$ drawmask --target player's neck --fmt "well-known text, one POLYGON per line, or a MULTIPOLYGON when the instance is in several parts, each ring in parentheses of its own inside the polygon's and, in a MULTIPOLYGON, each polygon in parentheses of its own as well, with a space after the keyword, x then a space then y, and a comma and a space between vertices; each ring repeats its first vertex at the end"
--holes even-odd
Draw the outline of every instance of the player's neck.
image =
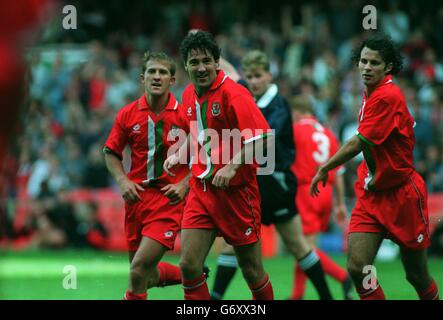
POLYGON ((208 92, 210 88, 208 87, 199 87, 195 86, 195 92, 196 92, 198 97, 202 97, 203 96, 208 92))
POLYGON ((382 84, 385 79, 387 75, 383 75, 385 76, 376 83, 368 85, 365 85, 365 89, 366 97, 369 97, 374 92, 376 88, 382 84))
POLYGON ((170 94, 166 93, 160 96, 156 96, 146 93, 146 97, 150 108, 154 113, 158 114, 162 112, 166 107, 168 103, 169 99, 169 95, 170 94))
POLYGON ((309 119, 313 117, 314 116, 310 113, 302 113, 294 112, 292 115, 294 123, 295 122, 299 122, 305 119, 309 119))
POLYGON ((379 83, 377 83, 377 84, 369 86, 365 86, 365 89, 366 97, 370 98, 369 97, 374 91, 377 87, 379 83))
POLYGON ((255 100, 256 101, 260 100, 268 91, 272 84, 270 83, 268 83, 265 90, 261 93, 262 94, 256 95, 254 96, 255 100))

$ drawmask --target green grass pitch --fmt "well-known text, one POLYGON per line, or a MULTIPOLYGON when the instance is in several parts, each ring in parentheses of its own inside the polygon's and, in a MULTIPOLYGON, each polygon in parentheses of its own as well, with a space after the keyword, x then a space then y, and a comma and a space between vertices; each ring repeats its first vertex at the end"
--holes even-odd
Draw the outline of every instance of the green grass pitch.
MULTIPOLYGON (((127 287, 128 272, 129 266, 126 254, 122 253, 68 250, 69 251, 46 251, 0 252, 0 299, 36 299, 51 300, 55 299, 68 300, 72 299, 89 300, 121 300, 127 287), (72 275, 64 273, 66 266, 74 266, 77 274, 76 289, 64 289, 63 284, 65 277, 72 275)), ((387 299, 406 300, 417 299, 416 293, 406 281, 400 260, 396 260, 392 262, 376 262, 378 276, 384 290, 387 299)), ((274 258, 264 260, 265 267, 270 276, 274 290, 275 298, 284 300, 289 296, 292 288, 293 270, 294 263, 292 258, 288 256, 279 256, 274 258)), ((149 290, 149 299, 162 300, 183 300, 183 292, 180 285, 164 288, 154 288, 149 290)), ((239 271, 238 271, 226 294, 225 299, 250 299, 251 295, 239 271)), ((430 270, 440 289, 443 288, 443 259, 429 259, 430 270)), ((342 293, 341 288, 337 282, 328 278, 329 283, 333 294, 336 299, 342 299, 342 293)), ((212 288, 216 261, 216 255, 209 255, 207 262, 212 271, 212 275, 208 281, 209 288, 212 288)), ((317 299, 317 295, 308 281, 305 299, 317 299)), ((173 263, 178 263, 178 257, 174 255, 167 255, 163 260, 173 263)), ((345 262, 345 255, 334 255, 333 258, 343 266, 345 262)))

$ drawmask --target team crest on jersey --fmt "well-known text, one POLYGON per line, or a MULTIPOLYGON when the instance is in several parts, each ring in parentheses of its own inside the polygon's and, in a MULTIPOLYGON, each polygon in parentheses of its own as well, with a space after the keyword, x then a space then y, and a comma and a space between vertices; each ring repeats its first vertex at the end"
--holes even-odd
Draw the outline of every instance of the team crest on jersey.
POLYGON ((174 137, 174 138, 179 136, 180 131, 180 127, 176 126, 177 125, 172 125, 170 131, 172 137, 174 137))
POLYGON ((190 106, 187 110, 187 116, 190 117, 192 116, 192 109, 190 106))
POLYGON ((212 110, 212 115, 215 116, 221 115, 219 114, 221 113, 220 104, 218 103, 213 103, 212 105, 211 112, 212 110))

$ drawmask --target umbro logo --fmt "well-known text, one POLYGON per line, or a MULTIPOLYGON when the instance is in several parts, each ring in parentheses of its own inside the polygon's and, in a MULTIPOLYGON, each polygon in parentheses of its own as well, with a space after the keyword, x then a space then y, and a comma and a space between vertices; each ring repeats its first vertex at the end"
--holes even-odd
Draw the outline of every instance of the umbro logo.
POLYGON ((248 236, 252 233, 252 228, 248 228, 247 230, 246 228, 245 235, 248 236))
POLYGON ((141 128, 140 124, 137 124, 133 126, 133 131, 135 132, 139 132, 140 128, 141 128))
POLYGON ((173 231, 168 231, 164 233, 164 236, 167 238, 169 238, 173 236, 173 231))
POLYGON ((419 234, 419 236, 417 238, 417 242, 420 243, 424 240, 424 238, 423 234, 419 234))
POLYGON ((187 115, 188 117, 192 116, 192 109, 190 106, 187 110, 187 115))

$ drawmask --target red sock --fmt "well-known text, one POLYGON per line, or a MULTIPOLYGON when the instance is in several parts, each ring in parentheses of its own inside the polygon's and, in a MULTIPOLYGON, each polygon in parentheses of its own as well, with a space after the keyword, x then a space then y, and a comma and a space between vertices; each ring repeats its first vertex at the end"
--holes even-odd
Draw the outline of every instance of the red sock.
POLYGON ((439 297, 438 288, 434 280, 432 280, 432 281, 428 288, 424 290, 420 291, 417 291, 418 295, 421 300, 439 300, 439 297))
POLYGON ((297 263, 295 268, 294 277, 293 289, 291 297, 292 300, 298 300, 302 299, 305 291, 305 289, 307 277, 303 270, 300 267, 298 263, 297 263))
POLYGON ((180 269, 179 267, 175 266, 165 262, 159 262, 157 266, 160 276, 158 286, 162 287, 165 286, 173 285, 182 283, 182 279, 180 269))
POLYGON ((206 277, 204 273, 202 275, 194 279, 190 280, 183 279, 182 281, 184 290, 184 299, 187 300, 210 300, 210 296, 208 288, 206 281, 206 277))
POLYGON ((127 290, 124 296, 123 300, 146 300, 147 298, 147 293, 139 294, 133 293, 127 290))
POLYGON ((348 275, 345 269, 340 266, 336 263, 325 253, 318 249, 315 250, 320 259, 321 264, 323 269, 326 274, 331 276, 333 278, 338 281, 343 282, 347 279, 348 275))
POLYGON ((360 300, 386 300, 384 294, 384 293, 380 285, 378 283, 377 286, 375 289, 368 289, 370 290, 364 289, 357 289, 358 295, 359 293, 360 300))
POLYGON ((256 284, 254 285, 249 285, 249 287, 251 291, 253 296, 253 300, 274 300, 274 297, 272 285, 269 279, 268 275, 266 275, 263 279, 256 284))

